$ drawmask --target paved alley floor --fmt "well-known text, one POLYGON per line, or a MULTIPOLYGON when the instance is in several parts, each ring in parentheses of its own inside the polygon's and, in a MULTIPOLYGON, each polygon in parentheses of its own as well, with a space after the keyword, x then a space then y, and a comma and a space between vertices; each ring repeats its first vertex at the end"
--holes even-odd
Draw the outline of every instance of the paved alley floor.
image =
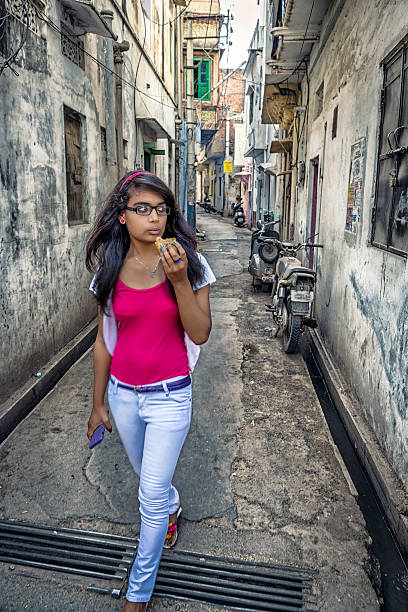
MULTIPOLYGON (((218 277, 212 291, 213 332, 203 350, 194 375, 193 421, 174 479, 181 495, 183 510, 178 545, 180 549, 230 557, 298 566, 318 570, 313 582, 319 610, 334 612, 376 611, 380 607, 371 581, 376 569, 370 551, 370 542, 351 482, 334 446, 305 365, 300 355, 284 355, 280 341, 264 330, 274 325, 265 308, 269 295, 254 292, 247 269, 251 231, 234 227, 230 220, 206 214, 198 210, 198 226, 207 233, 199 247, 218 277)), ((93 451, 89 451, 85 433, 92 400, 92 354, 89 350, 0 447, 0 516, 49 525, 79 528, 129 536, 137 535, 139 526, 137 491, 138 484, 115 430, 93 451)), ((123 601, 86 591, 86 581, 55 573, 37 573, 28 568, 10 569, 9 564, 0 564, 0 611, 102 611, 123 609, 123 601)), ((217 606, 154 597, 148 611, 171 610, 190 611, 217 610, 217 606)))

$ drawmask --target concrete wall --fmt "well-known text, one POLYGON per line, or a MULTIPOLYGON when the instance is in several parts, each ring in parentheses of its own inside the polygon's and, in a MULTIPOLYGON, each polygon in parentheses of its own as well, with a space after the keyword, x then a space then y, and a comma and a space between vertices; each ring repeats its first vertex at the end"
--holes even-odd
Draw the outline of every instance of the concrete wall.
MULTIPOLYGON (((19 77, 7 69, 1 77, 0 120, 0 273, 1 292, 0 329, 2 351, 0 359, 0 403, 36 372, 96 315, 95 304, 88 291, 89 275, 84 266, 85 244, 94 218, 107 194, 118 179, 118 167, 106 161, 101 145, 101 126, 107 128, 106 106, 107 93, 114 92, 114 87, 105 89, 110 76, 89 57, 85 57, 85 71, 61 54, 60 34, 51 27, 43 24, 40 36, 30 33, 16 65, 19 77), (64 105, 80 114, 82 118, 82 144, 86 222, 74 225, 68 225, 65 164, 64 105)), ((123 138, 128 141, 128 152, 121 173, 143 163, 143 141, 157 140, 157 134, 141 122, 135 123, 135 117, 154 116, 169 135, 174 138, 174 82, 167 65, 161 66, 162 55, 167 63, 169 40, 166 36, 164 54, 158 52, 153 63, 149 48, 145 48, 137 76, 137 86, 150 97, 137 92, 135 99, 133 86, 123 84, 123 138), (165 75, 164 83, 161 78, 162 71, 165 75)), ((142 46, 140 39, 140 4, 128 3, 129 19, 116 3, 96 3, 96 9, 108 8, 114 11, 113 29, 119 40, 129 40, 131 50, 124 54, 123 78, 133 85, 142 46)), ((83 37, 86 50, 102 62, 106 62, 106 51, 113 40, 88 34, 83 37)), ((61 4, 53 0, 47 7, 47 16, 59 27, 61 15, 61 4)), ((158 174, 167 181, 169 177, 169 158, 156 156, 158 174)), ((170 10, 165 2, 164 17, 166 21, 174 11, 174 5, 170 10)), ((169 148, 166 140, 157 142, 157 148, 169 148)))
MULTIPOLYGON (((318 256, 317 316, 320 330, 363 406, 367 419, 375 431, 379 441, 403 482, 408 486, 408 424, 407 417, 408 383, 408 283, 407 264, 405 259, 371 246, 369 239, 371 228, 371 212, 374 202, 382 78, 381 61, 407 33, 408 17, 404 0, 390 2, 383 0, 374 7, 350 1, 345 2, 332 31, 328 32, 329 23, 339 4, 334 2, 324 21, 320 39, 327 39, 324 48, 314 45, 309 66, 310 98, 307 128, 307 151, 304 142, 298 159, 306 162, 306 179, 304 187, 298 189, 296 225, 298 239, 305 239, 310 227, 312 180, 312 160, 318 158, 319 170, 317 223, 318 241, 325 245, 318 256), (361 218, 355 234, 345 231, 351 145, 362 137, 366 138, 366 155, 361 218), (324 80, 324 95, 322 113, 315 118, 315 93, 324 80), (332 140, 332 122, 334 107, 338 105, 338 121, 337 136, 332 140)), ((303 102, 307 100, 307 81, 302 82, 303 102)))

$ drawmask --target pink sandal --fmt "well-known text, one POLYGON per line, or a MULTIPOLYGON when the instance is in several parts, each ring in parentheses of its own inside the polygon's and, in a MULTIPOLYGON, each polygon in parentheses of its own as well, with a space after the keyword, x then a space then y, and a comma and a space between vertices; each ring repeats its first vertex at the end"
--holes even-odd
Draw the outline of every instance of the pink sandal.
MULTIPOLYGON (((169 549, 174 547, 177 541, 178 533, 177 526, 177 522, 174 524, 171 523, 173 522, 169 522, 167 533, 164 545, 164 548, 169 549), (175 534, 175 539, 173 544, 170 545, 168 542, 172 539, 175 534)), ((176 516, 176 520, 178 519, 182 511, 181 505, 177 511, 176 516)))

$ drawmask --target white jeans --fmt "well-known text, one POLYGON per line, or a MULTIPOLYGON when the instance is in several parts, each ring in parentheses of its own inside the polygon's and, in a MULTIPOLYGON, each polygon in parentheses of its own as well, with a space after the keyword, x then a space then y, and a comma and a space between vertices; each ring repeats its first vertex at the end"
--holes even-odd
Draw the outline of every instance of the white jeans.
MULTIPOLYGON (((117 379, 109 381, 108 394, 110 409, 123 444, 133 468, 140 475, 139 494, 141 520, 140 539, 136 558, 131 570, 126 598, 132 602, 142 602, 149 601, 153 591, 168 526, 169 514, 176 512, 180 503, 179 494, 171 482, 181 449, 189 429, 191 417, 191 384, 181 390, 142 393, 130 389, 119 387, 117 379)), ((162 382, 166 383, 184 377, 177 377, 162 382)))

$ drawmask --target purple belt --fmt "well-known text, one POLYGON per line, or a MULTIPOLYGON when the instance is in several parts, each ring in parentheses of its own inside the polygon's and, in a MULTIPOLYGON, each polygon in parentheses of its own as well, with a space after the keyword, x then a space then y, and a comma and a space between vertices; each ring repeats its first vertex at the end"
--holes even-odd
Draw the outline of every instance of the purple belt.
MULTIPOLYGON (((136 386, 130 385, 116 381, 111 377, 111 382, 119 387, 133 390, 137 392, 145 393, 152 392, 160 392, 167 391, 162 383, 150 385, 142 386, 136 386)), ((166 384, 168 391, 173 391, 182 389, 186 387, 191 384, 191 378, 189 374, 185 377, 175 381, 171 381, 166 384)))

